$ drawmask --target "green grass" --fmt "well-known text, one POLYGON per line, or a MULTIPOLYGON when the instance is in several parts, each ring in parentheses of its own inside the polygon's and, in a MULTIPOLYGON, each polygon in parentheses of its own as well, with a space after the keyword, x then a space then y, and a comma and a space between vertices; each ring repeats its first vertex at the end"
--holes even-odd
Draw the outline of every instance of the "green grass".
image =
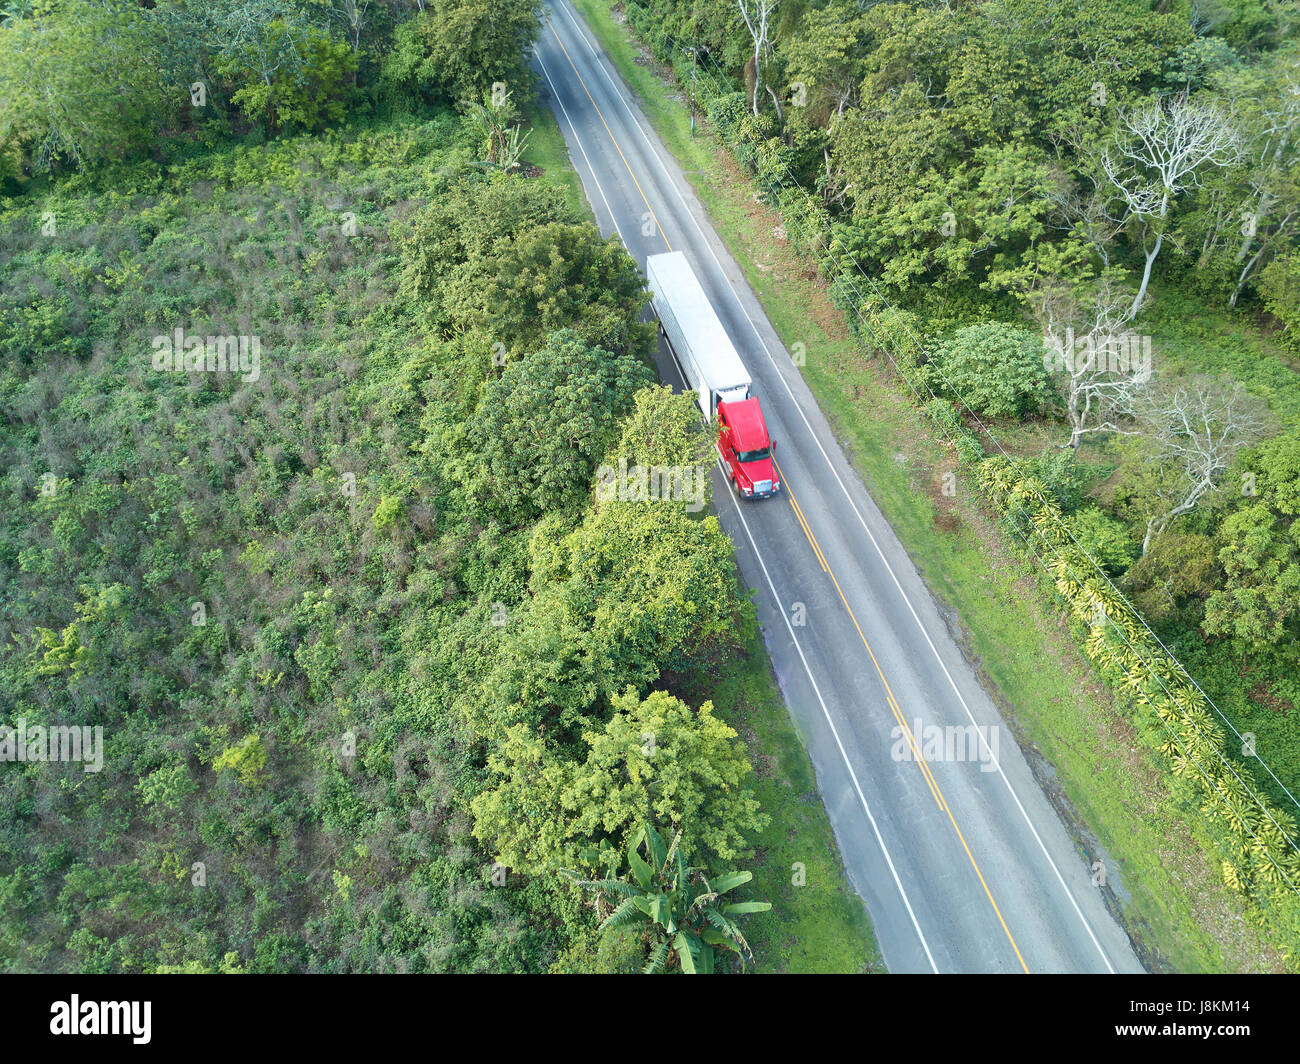
POLYGON ((569 205, 580 216, 594 220, 594 215, 583 191, 581 181, 573 167, 559 126, 550 110, 531 101, 524 109, 529 138, 523 156, 523 162, 542 169, 545 179, 560 186, 569 205))
POLYGON ((772 821, 756 840, 757 858, 748 865, 755 873, 749 896, 773 903, 772 912, 750 916, 743 927, 755 954, 756 971, 788 973, 844 973, 885 971, 863 903, 848 883, 808 756, 773 679, 762 640, 755 637, 745 661, 711 690, 715 707, 743 738, 756 771, 755 794, 772 821), (802 866, 802 885, 795 885, 797 866, 802 866))
POLYGON ((1143 752, 1105 686, 1093 675, 1050 603, 1012 558, 965 487, 950 501, 937 492, 941 472, 956 468, 955 458, 935 439, 884 368, 863 357, 848 337, 841 314, 829 306, 823 286, 771 232, 780 220, 753 202, 752 187, 706 129, 692 138, 687 109, 670 97, 654 68, 634 62, 641 51, 628 40, 629 28, 613 23, 606 0, 574 0, 598 40, 679 162, 787 347, 801 341, 807 349, 806 379, 859 473, 934 592, 957 612, 966 631, 967 653, 980 665, 1023 745, 1041 750, 1080 825, 1079 840, 1094 832, 1105 851, 1127 924, 1149 966, 1188 971, 1270 969, 1278 962, 1259 932, 1242 920, 1242 907, 1220 882, 1190 824, 1165 789, 1165 769, 1143 752))

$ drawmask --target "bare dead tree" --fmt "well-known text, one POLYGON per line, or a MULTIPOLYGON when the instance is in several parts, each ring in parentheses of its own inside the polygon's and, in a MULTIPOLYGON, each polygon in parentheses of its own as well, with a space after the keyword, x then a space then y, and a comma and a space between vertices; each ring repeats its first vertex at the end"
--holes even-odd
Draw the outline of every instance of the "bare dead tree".
POLYGON ((1205 377, 1197 377, 1165 383, 1159 382, 1130 396, 1125 408, 1152 443, 1152 460, 1157 466, 1154 510, 1149 516, 1142 546, 1144 556, 1155 538, 1162 534, 1176 517, 1191 512, 1220 479, 1238 450, 1263 438, 1271 424, 1266 405, 1245 391, 1239 383, 1205 377))
POLYGON ((1071 429, 1068 445, 1076 453, 1085 434, 1120 430, 1119 418, 1131 403, 1133 395, 1149 381, 1151 374, 1149 337, 1144 342, 1129 329, 1131 315, 1128 293, 1116 282, 1112 274, 1106 273, 1083 294, 1078 286, 1056 277, 1041 278, 1027 294, 1027 302, 1044 335, 1046 368, 1058 379, 1071 429))
POLYGON ((1115 216, 1111 210, 1112 199, 1106 179, 1094 173, 1085 173, 1086 186, 1083 182, 1077 182, 1059 170, 1047 194, 1061 223, 1056 228, 1076 233, 1090 245, 1100 258, 1104 267, 1110 267, 1110 250, 1114 240, 1124 226, 1124 218, 1115 216))
POLYGON ((768 41, 770 16, 775 11, 779 0, 735 0, 754 44, 755 82, 752 97, 752 112, 756 117, 759 112, 758 102, 762 83, 761 70, 761 58, 768 41))
POLYGON ((1279 220, 1274 208, 1295 203, 1295 140, 1300 131, 1300 59, 1293 59, 1279 71, 1271 93, 1258 96, 1259 126, 1256 134, 1254 171, 1249 178, 1251 207, 1244 214, 1241 230, 1243 238, 1234 261, 1244 264, 1238 275, 1229 303, 1235 307, 1245 285, 1265 256, 1282 242, 1295 218, 1295 210, 1287 210, 1279 220))
POLYGON ((354 53, 359 53, 360 47, 360 40, 363 32, 370 0, 334 0, 332 11, 339 20, 346 26, 354 53))
POLYGON ((1254 209, 1245 214, 1241 228, 1243 238, 1234 261, 1242 265, 1229 300, 1229 305, 1235 307, 1242 291, 1261 259, 1284 239, 1295 219, 1296 212, 1292 210, 1270 224, 1267 220, 1279 202, 1272 189, 1274 174, 1258 174, 1251 178, 1251 187, 1254 194, 1254 209))
POLYGON ((1184 190, 1199 185, 1198 170, 1205 165, 1226 166, 1240 159, 1242 141, 1233 123, 1215 105, 1191 101, 1184 95, 1168 97, 1120 115, 1117 136, 1100 151, 1098 164, 1120 199, 1125 223, 1135 219, 1141 227, 1145 260, 1142 279, 1128 317, 1135 317, 1144 302, 1154 264, 1165 240, 1170 206, 1184 190))

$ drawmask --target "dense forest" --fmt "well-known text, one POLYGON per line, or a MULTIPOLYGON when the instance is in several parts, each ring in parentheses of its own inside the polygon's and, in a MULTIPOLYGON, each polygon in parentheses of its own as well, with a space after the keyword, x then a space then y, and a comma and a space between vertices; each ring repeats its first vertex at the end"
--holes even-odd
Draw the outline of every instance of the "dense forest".
POLYGON ((0 143, 7 169, 0 207, 0 443, 5 469, 0 537, 0 702, 7 725, 102 727, 102 769, 75 763, 6 763, 0 777, 0 964, 21 971, 481 971, 713 969, 715 947, 746 955, 741 919, 768 906, 743 895, 756 834, 771 822, 754 795, 752 764, 736 733, 701 695, 754 639, 753 613, 717 519, 684 502, 617 501, 592 491, 599 464, 698 466, 709 444, 691 401, 652 383, 653 327, 639 321, 648 294, 633 260, 576 213, 559 185, 524 165, 516 104, 531 93, 524 55, 538 25, 532 1, 439 0, 414 6, 267 1, 142 6, 76 0, 12 9, 0 27, 0 143), (639 927, 597 936, 601 915, 658 896, 639 927))
POLYGON ((1242 761, 1286 809, 1300 786, 1300 392, 1300 11, 1294 3, 998 0, 980 3, 877 3, 783 0, 630 0, 619 9, 698 98, 707 118, 789 220, 790 237, 821 261, 842 305, 887 327, 869 341, 896 362, 942 420, 962 419, 986 445, 1020 462, 1065 514, 1072 537, 1091 554, 1236 726, 1256 737, 1242 761))

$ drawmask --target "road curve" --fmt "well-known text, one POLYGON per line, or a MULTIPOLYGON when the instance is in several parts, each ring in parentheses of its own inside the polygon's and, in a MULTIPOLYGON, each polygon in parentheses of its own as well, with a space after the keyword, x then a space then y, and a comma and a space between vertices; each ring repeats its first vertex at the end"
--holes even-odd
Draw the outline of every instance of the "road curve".
MULTIPOLYGON (((865 901, 887 966, 893 972, 1141 972, 1126 934, 1106 909, 1087 862, 1037 783, 1021 751, 951 635, 911 560, 850 466, 809 390, 670 154, 665 150, 631 95, 568 0, 552 0, 533 59, 543 100, 555 114, 602 232, 619 234, 636 261, 668 249, 684 251, 752 375, 777 447, 784 491, 772 500, 739 504, 714 470, 714 492, 721 523, 733 541, 742 578, 757 591, 758 616, 785 701, 812 758, 822 796, 852 883, 865 901), (937 737, 953 737, 952 747, 933 746, 937 737)), ((680 388, 680 376, 660 342, 661 377, 680 388)))

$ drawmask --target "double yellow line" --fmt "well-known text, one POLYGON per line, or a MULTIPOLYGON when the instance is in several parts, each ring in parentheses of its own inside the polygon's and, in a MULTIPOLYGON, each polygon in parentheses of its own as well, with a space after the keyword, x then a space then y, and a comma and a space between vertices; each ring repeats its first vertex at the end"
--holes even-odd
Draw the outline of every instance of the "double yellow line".
MULTIPOLYGON (((786 497, 822 569, 830 578, 871 660, 884 687, 889 705, 938 806, 947 815, 1024 972, 1029 970, 983 875, 943 795, 936 778, 924 757, 920 744, 905 720, 900 707, 879 663, 828 562, 784 474, 773 459, 778 475, 785 485, 786 497)), ((553 25, 548 19, 548 26, 592 105, 669 250, 673 250, 659 220, 610 127, 553 25)))
POLYGON ((600 119, 607 133, 656 225, 669 251, 673 249, 635 174, 622 151, 621 146, 610 129, 600 108, 596 103, 577 68, 552 23, 548 20, 548 26, 569 63, 584 91, 600 119))
MULTIPOLYGON (((804 532, 824 572, 830 574, 830 568, 802 511, 790 490, 787 481, 786 486, 786 496, 795 514, 796 518, 804 532)), ((778 475, 784 482, 784 476, 777 466, 778 475)))

